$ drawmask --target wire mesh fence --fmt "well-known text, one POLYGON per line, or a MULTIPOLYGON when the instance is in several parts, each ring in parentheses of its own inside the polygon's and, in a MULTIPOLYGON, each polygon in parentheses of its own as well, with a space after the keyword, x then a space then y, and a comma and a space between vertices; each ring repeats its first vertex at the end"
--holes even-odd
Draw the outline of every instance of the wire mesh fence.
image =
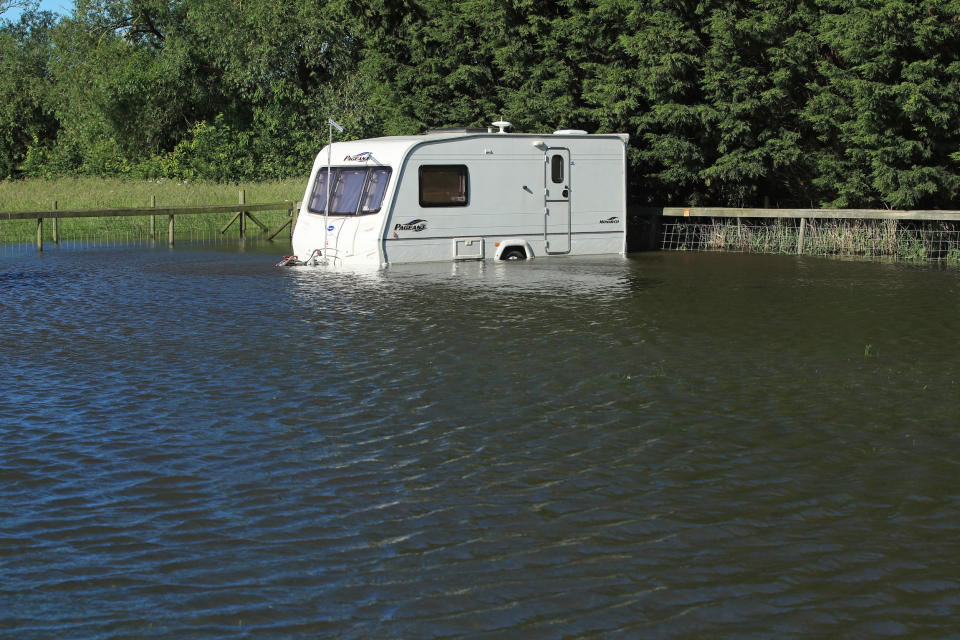
POLYGON ((890 257, 903 260, 943 260, 960 264, 960 223, 940 221, 915 221, 893 220, 769 218, 708 218, 696 221, 663 219, 659 232, 659 249, 669 251, 721 251, 730 252, 877 257, 890 257))

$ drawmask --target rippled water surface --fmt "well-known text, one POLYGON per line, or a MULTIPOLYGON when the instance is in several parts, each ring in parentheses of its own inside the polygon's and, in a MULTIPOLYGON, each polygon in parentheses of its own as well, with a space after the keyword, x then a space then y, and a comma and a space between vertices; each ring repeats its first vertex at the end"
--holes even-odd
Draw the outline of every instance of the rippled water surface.
POLYGON ((960 272, 933 267, 744 255, 660 254, 515 263, 408 266, 366 271, 272 267, 279 256, 261 251, 113 247, 0 258, 0 637, 22 638, 340 637, 344 638, 946 636, 960 629, 960 388, 960 272))

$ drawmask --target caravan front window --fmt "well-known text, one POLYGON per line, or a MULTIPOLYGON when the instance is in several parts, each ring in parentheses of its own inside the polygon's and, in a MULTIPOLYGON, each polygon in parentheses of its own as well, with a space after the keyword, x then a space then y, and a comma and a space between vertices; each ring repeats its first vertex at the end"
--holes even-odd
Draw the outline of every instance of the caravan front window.
MULTIPOLYGON (((335 167, 331 169, 330 204, 329 214, 339 216, 377 213, 380 209, 391 172, 389 167, 335 167)), ((317 174, 307 209, 312 213, 325 214, 327 191, 327 168, 321 168, 317 174)))
POLYGON ((341 169, 334 174, 331 192, 330 214, 337 215, 347 215, 356 214, 367 171, 364 167, 360 169, 341 169))
POLYGON ((369 174, 361 203, 360 214, 374 213, 380 210, 385 191, 390 178, 391 168, 374 168, 369 170, 369 174))

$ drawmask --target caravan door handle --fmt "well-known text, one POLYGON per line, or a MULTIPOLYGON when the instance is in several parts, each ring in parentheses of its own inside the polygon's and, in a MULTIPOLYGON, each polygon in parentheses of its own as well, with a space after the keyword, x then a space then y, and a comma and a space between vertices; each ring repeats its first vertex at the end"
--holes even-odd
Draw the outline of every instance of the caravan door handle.
POLYGON ((569 196, 569 190, 568 188, 564 188, 562 191, 562 197, 564 198, 568 198, 569 196))

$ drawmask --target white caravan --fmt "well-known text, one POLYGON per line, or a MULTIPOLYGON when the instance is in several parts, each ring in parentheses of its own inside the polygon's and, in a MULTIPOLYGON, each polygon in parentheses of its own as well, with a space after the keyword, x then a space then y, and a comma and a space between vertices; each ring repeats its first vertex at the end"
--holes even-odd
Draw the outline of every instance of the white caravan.
POLYGON ((624 253, 626 245, 626 134, 590 134, 576 129, 545 134, 505 133, 507 123, 496 123, 501 131, 464 129, 431 131, 423 135, 388 137, 334 143, 317 154, 293 234, 293 251, 302 263, 361 263, 376 264, 491 259, 527 259, 548 256, 624 253))

